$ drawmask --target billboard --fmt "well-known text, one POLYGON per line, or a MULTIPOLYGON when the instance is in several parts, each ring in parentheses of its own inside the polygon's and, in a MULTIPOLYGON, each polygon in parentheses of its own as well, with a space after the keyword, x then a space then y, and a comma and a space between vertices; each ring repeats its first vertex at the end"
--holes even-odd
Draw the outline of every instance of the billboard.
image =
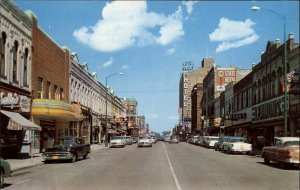
POLYGON ((237 71, 236 68, 217 68, 215 82, 215 90, 216 92, 220 92, 225 91, 225 87, 228 83, 237 81, 236 80, 237 75, 237 71))

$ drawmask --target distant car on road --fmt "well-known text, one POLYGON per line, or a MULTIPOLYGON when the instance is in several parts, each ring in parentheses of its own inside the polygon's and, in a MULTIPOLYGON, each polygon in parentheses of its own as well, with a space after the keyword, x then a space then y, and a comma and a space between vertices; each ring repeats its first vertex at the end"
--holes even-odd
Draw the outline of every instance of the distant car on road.
POLYGON ((11 170, 10 164, 5 160, 4 161, 1 157, 0 159, 0 189, 2 189, 4 185, 4 179, 11 176, 12 171, 11 170))
POLYGON ((125 140, 125 144, 128 145, 132 145, 133 143, 132 137, 130 136, 123 136, 124 140, 125 140))
POLYGON ((142 136, 144 137, 140 137, 139 141, 138 139, 137 147, 152 147, 152 143, 150 137, 146 136, 142 136))
POLYGON ((263 147, 262 152, 262 157, 264 158, 264 162, 269 165, 270 161, 277 162, 281 164, 281 167, 285 167, 287 165, 298 165, 299 168, 300 160, 300 154, 299 156, 300 150, 300 142, 299 137, 278 137, 280 138, 276 138, 273 146, 269 146, 263 147))
POLYGON ((110 141, 110 146, 111 148, 116 147, 125 147, 126 143, 126 141, 124 137, 122 136, 113 136, 110 141))
POLYGON ((179 143, 179 139, 178 136, 174 135, 172 135, 170 139, 170 143, 172 144, 177 143, 175 144, 179 143))

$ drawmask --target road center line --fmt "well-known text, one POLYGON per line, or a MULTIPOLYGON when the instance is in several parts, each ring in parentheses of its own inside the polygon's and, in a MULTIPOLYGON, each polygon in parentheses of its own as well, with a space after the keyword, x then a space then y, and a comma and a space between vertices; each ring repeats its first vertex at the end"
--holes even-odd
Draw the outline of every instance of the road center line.
POLYGON ((177 190, 181 190, 181 188, 179 184, 178 180, 174 171, 171 163, 167 152, 165 146, 163 142, 164 151, 165 151, 169 166, 173 176, 177 189, 177 190))

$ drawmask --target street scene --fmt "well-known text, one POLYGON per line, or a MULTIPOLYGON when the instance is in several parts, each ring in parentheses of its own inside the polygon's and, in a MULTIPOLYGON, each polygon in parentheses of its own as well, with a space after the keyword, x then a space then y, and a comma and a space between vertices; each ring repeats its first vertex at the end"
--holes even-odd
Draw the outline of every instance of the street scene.
POLYGON ((200 189, 223 190, 274 190, 299 190, 300 148, 300 118, 299 1, 196 1, 192 0, 174 1, 54 1, 40 0, 34 1, 0 0, 0 189, 25 190, 65 190, 98 189, 109 190, 142 190, 146 189, 171 190, 193 190, 200 189))
POLYGON ((207 149, 186 143, 173 144, 162 142, 158 142, 151 148, 139 148, 135 145, 126 146, 125 148, 120 148, 102 149, 94 152, 85 160, 81 159, 74 163, 68 163, 62 162, 56 163, 44 164, 20 170, 15 172, 13 177, 7 180, 4 189, 10 190, 15 190, 55 189, 59 190, 84 189, 121 189, 125 190, 154 189, 174 190, 193 189, 266 189, 287 189, 294 190, 299 189, 299 170, 292 168, 282 170, 277 164, 265 165, 262 158, 256 156, 242 155, 230 155, 219 152, 212 149, 207 149))

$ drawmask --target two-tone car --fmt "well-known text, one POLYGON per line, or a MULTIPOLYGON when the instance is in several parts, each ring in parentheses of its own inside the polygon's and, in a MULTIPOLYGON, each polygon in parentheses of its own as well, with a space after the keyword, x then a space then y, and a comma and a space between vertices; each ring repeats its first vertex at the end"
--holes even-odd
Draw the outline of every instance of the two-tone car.
POLYGON ((252 150, 252 144, 248 143, 247 144, 247 139, 243 137, 239 137, 233 136, 228 138, 228 141, 224 142, 223 143, 223 151, 226 153, 245 153, 249 154, 252 150))
POLYGON ((69 136, 65 136, 67 137, 61 137, 56 139, 51 147, 45 148, 45 150, 43 150, 43 154, 42 156, 44 160, 44 163, 48 163, 50 161, 67 160, 71 162, 75 162, 80 156, 84 159, 86 159, 88 155, 91 151, 90 144, 85 143, 83 138, 79 137, 69 136))
POLYGON ((204 140, 204 147, 209 148, 214 148, 214 144, 218 141, 219 137, 217 136, 207 136, 204 140))
POLYGON ((264 162, 268 165, 271 161, 274 162, 280 163, 281 167, 283 168, 287 165, 297 165, 299 168, 300 158, 300 144, 299 137, 277 137, 279 138, 275 138, 275 141, 273 146, 269 146, 263 147, 262 152, 262 158, 264 158, 264 162))

